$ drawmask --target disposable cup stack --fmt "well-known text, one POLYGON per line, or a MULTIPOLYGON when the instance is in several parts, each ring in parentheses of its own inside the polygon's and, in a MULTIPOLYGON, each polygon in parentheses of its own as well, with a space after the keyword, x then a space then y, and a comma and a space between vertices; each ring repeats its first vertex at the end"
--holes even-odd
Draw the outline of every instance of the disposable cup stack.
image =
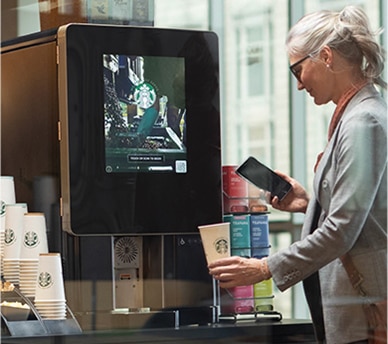
POLYGON ((16 198, 14 180, 13 176, 0 176, 0 265, 1 271, 3 274, 3 267, 5 236, 5 226, 6 204, 13 204, 16 202, 16 198))
POLYGON ((43 213, 28 213, 24 215, 24 224, 23 237, 20 256, 20 289, 23 294, 28 297, 33 298, 35 297, 35 291, 38 272, 39 255, 42 253, 48 253, 48 248, 45 217, 43 213))
POLYGON ((49 253, 45 254, 39 254, 38 273, 36 284, 34 304, 39 313, 43 319, 56 320, 62 320, 66 318, 66 301, 63 276, 62 272, 61 257, 59 253, 49 253))
POLYGON ((21 244, 24 227, 24 214, 27 213, 27 204, 23 203, 18 204, 6 204, 5 228, 4 249, 3 272, 4 278, 5 280, 14 284, 19 285, 20 271, 20 258, 21 244))

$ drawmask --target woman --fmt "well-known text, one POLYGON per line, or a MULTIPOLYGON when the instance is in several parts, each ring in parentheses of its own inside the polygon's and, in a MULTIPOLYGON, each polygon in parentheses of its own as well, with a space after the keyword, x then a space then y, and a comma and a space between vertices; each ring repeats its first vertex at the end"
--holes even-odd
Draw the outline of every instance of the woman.
POLYGON ((292 72, 297 78, 299 91, 305 89, 319 106, 332 101, 337 105, 329 126, 328 143, 323 153, 318 156, 313 187, 314 194, 310 197, 297 181, 279 172, 294 188, 281 202, 275 197, 271 202, 274 208, 286 211, 306 213, 300 241, 294 243, 289 247, 263 259, 232 257, 219 260, 209 265, 209 271, 220 283, 223 288, 253 284, 272 277, 275 284, 282 291, 303 280, 318 342, 336 343, 367 343, 367 322, 362 307, 363 300, 353 288, 339 257, 348 252, 357 268, 364 277, 363 288, 372 300, 386 299, 387 286, 387 106, 373 84, 386 88, 386 84, 381 78, 384 60, 380 46, 376 43, 365 13, 356 7, 348 6, 340 12, 319 11, 305 16, 290 30, 286 42, 292 72))

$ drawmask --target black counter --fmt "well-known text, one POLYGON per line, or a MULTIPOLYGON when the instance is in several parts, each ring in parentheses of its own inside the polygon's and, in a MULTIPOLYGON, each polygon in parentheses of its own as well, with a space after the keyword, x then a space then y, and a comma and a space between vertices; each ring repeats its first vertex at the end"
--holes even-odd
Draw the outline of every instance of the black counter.
POLYGON ((297 320, 285 319, 279 322, 259 321, 261 322, 244 321, 236 323, 222 323, 205 326, 187 326, 176 329, 121 330, 85 332, 83 334, 75 335, 20 337, 1 337, 1 343, 26 344, 112 344, 137 343, 164 343, 169 344, 184 343, 188 343, 192 344, 197 343, 206 344, 210 342, 226 344, 231 343, 316 343, 312 325, 309 320, 297 320))

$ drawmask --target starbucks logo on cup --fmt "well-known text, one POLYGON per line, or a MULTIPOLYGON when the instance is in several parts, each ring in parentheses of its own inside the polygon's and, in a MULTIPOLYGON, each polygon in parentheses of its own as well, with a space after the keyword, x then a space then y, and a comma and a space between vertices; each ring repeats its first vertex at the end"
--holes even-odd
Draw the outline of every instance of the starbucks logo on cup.
POLYGON ((39 238, 37 234, 33 231, 29 231, 25 233, 24 240, 24 245, 29 248, 33 248, 36 247, 39 243, 39 238))
POLYGON ((2 200, 1 199, 0 210, 0 215, 1 217, 5 215, 6 209, 6 203, 2 200))
POLYGON ((5 236, 4 241, 6 245, 11 245, 16 239, 15 233, 13 229, 10 228, 5 230, 5 236))
POLYGON ((38 283, 41 288, 46 288, 50 287, 53 283, 53 280, 51 274, 47 272, 41 272, 39 275, 38 279, 38 283))
POLYGON ((228 252, 228 241, 224 238, 217 238, 214 243, 214 246, 218 254, 224 254, 228 252))

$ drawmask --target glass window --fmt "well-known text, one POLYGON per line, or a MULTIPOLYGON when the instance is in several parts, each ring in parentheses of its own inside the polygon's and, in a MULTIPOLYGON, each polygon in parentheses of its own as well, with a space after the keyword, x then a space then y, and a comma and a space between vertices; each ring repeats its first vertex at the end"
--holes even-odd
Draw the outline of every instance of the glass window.
MULTIPOLYGON (((221 119, 222 133, 222 164, 227 165, 238 165, 251 155, 273 168, 301 178, 302 184, 311 192, 313 169, 317 155, 326 146, 328 125, 336 104, 316 106, 307 93, 297 91, 295 81, 289 73, 289 63, 284 44, 289 27, 304 14, 321 9, 340 10, 346 5, 358 5, 365 9, 375 30, 386 24, 386 2, 379 0, 237 0, 148 0, 151 15, 155 27, 177 28, 214 31, 219 35, 220 53, 221 119)), ((55 19, 62 18, 62 22, 81 22, 89 19, 91 5, 105 7, 100 9, 106 14, 107 5, 128 8, 127 4, 145 5, 146 1, 76 0, 16 0, 1 2, 2 16, 2 41, 53 27, 50 19, 55 11, 55 19)), ((272 253, 287 246, 299 237, 303 217, 271 210, 270 221, 272 253)), ((308 314, 303 293, 299 285, 283 293, 275 289, 274 307, 286 318, 307 318, 308 314)), ((161 249, 149 236, 150 252, 159 254, 160 260, 173 261, 165 252, 175 252, 176 246, 183 247, 183 236, 178 245, 167 237, 162 239, 161 249)), ((94 275, 90 279, 90 284, 80 294, 104 299, 103 303, 108 301, 103 292, 96 291, 94 275)), ((174 284, 180 282, 173 280, 173 272, 164 271, 167 282, 174 284)), ((186 292, 185 281, 176 290, 186 292)), ((158 288, 162 281, 146 280, 151 286, 155 281, 158 288)), ((197 277, 190 271, 190 283, 197 277)), ((172 295, 184 301, 186 295, 172 295)), ((198 245, 194 238, 190 244, 198 245)), ((382 42, 387 50, 387 40, 382 42)), ((109 289, 112 285, 104 280, 109 289)), ((108 251, 106 262, 110 259, 108 251)), ((88 273, 95 274, 91 268, 88 273)), ((186 245, 182 250, 188 250, 186 245)))
MULTIPOLYGON (((318 153, 322 151, 326 145, 328 124, 336 105, 332 104, 317 107, 307 93, 297 91, 288 69, 288 59, 285 53, 284 41, 290 24, 300 18, 303 14, 321 9, 338 10, 349 4, 363 6, 370 18, 372 23, 376 23, 376 30, 380 24, 380 9, 378 0, 373 0, 366 5, 366 0, 347 1, 330 0, 296 1, 290 2, 286 0, 269 1, 249 0, 235 0, 214 1, 206 16, 198 17, 193 16, 187 25, 165 13, 162 5, 167 3, 183 16, 188 8, 179 1, 165 0, 156 0, 155 25, 177 25, 181 27, 192 28, 196 17, 197 28, 203 28, 209 17, 212 18, 211 10, 222 14, 221 24, 210 21, 207 29, 213 29, 220 35, 221 79, 222 128, 223 138, 222 153, 224 165, 235 165, 240 163, 251 154, 273 168, 302 177, 301 183, 311 192, 313 169, 318 153), (295 13, 295 17, 289 22, 291 12, 295 13), (289 4, 295 7, 292 12, 289 4)), ((297 239, 303 217, 272 211, 271 216, 271 229, 278 232, 274 236, 274 250, 288 245, 290 241, 297 239), (292 236, 283 233, 284 229, 289 230, 292 236)), ((297 290, 296 295, 291 296, 289 292, 279 295, 282 304, 287 305, 293 297, 296 306, 299 300, 303 303, 303 297, 297 290)), ((296 309, 288 310, 286 305, 283 311, 306 315, 306 312, 296 309)))
MULTIPOLYGON (((290 164, 288 79, 289 75, 284 46, 284 41, 288 25, 287 1, 268 2, 247 0, 225 0, 217 2, 219 7, 213 5, 212 10, 223 14, 221 31, 217 32, 221 40, 220 45, 224 49, 220 51, 222 68, 220 78, 222 82, 221 88, 223 144, 222 151, 224 165, 238 165, 251 155, 272 167, 289 173, 290 164)), ((179 6, 182 13, 177 17, 185 15, 186 8, 178 0, 172 5, 174 1, 156 0, 155 26, 172 26, 189 28, 185 25, 181 26, 180 21, 172 23, 172 18, 165 12, 169 6, 174 7, 177 15, 179 6)), ((276 221, 284 222, 290 219, 290 214, 271 211, 271 230, 273 230, 272 252, 291 243, 292 235, 283 231, 276 232, 276 221)), ((292 317, 292 292, 282 293, 274 288, 275 297, 274 302, 275 308, 286 317, 292 317)), ((196 28, 202 28, 207 17, 197 17, 196 28)), ((210 23, 209 29, 216 27, 216 23, 210 23)), ((191 17, 191 29, 194 22, 191 17)))
POLYGON ((191 29, 203 29, 205 30, 209 28, 209 6, 207 0, 188 0, 182 1, 172 0, 154 0, 155 12, 155 26, 160 27, 167 27, 191 29))
MULTIPOLYGON (((319 152, 323 150, 327 142, 327 131, 330 120, 335 108, 335 104, 331 103, 317 107, 310 96, 305 93, 306 113, 306 162, 307 187, 311 190, 313 175, 312 170, 319 152)), ((377 30, 382 24, 379 18, 379 1, 377 0, 368 1, 364 0, 351 1, 341 0, 316 0, 312 1, 305 1, 305 7, 306 13, 324 9, 340 11, 347 5, 361 6, 366 12, 374 29, 377 30)))

